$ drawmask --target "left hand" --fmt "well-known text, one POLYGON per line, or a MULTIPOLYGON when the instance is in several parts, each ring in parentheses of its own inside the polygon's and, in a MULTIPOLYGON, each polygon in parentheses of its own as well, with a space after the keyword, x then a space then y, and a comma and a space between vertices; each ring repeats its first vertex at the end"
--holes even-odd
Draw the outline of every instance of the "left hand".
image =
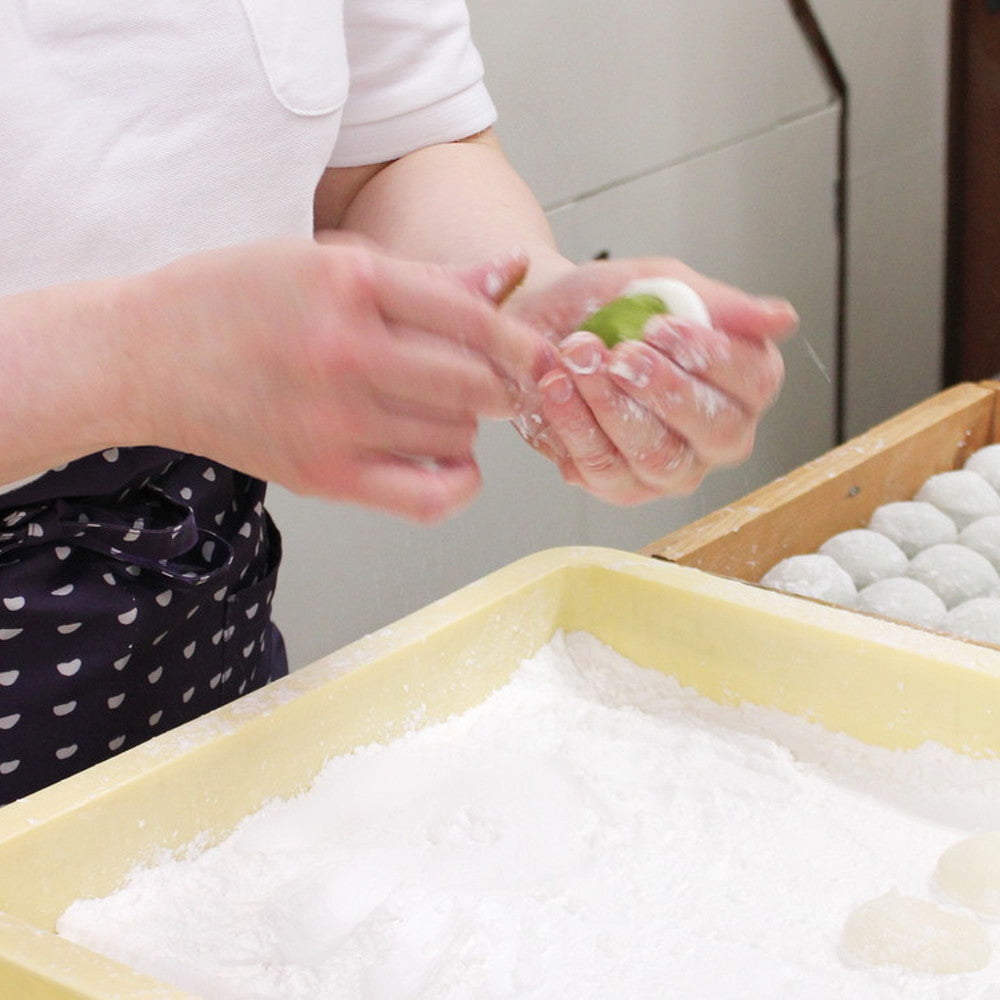
POLYGON ((693 491, 713 467, 736 464, 750 456, 758 421, 779 392, 784 370, 777 343, 795 333, 799 317, 785 300, 759 298, 699 274, 679 261, 662 258, 590 262, 568 270, 542 285, 529 283, 510 297, 503 309, 537 327, 559 346, 563 364, 541 378, 538 397, 527 400, 515 424, 524 438, 558 465, 564 478, 607 501, 632 506, 667 495, 684 495, 693 491), (703 299, 713 320, 711 328, 669 315, 650 324, 643 341, 625 341, 608 350, 598 336, 578 330, 579 324, 598 307, 620 295, 630 281, 651 276, 676 278, 690 285, 703 299))

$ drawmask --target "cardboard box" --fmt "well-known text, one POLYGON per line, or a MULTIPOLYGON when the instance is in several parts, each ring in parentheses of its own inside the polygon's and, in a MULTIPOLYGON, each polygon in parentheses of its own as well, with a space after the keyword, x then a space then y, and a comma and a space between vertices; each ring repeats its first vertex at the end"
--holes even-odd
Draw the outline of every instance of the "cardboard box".
POLYGON ((0 997, 22 1000, 180 1000, 188 996, 56 936, 57 917, 74 899, 112 893, 132 870, 193 842, 216 843, 266 800, 302 792, 329 757, 446 717, 481 701, 558 630, 587 630, 642 666, 663 671, 719 702, 773 705, 874 744, 903 749, 932 740, 970 754, 1000 755, 1000 652, 794 598, 637 554, 592 548, 552 549, 521 560, 257 693, 0 810, 0 997))
POLYGON ((838 532, 866 526, 874 510, 883 503, 911 499, 928 477, 960 466, 975 449, 1000 440, 1000 382, 977 384, 963 383, 941 392, 727 506, 644 547, 645 554, 728 577, 756 583, 775 563, 790 555, 815 552, 823 542, 838 532))

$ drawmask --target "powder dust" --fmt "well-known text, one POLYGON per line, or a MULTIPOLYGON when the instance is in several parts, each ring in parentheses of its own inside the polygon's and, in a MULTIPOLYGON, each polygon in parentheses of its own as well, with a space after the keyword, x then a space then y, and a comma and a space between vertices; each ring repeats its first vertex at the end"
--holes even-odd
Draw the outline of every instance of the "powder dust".
POLYGON ((981 973, 944 976, 848 965, 838 952, 844 922, 857 905, 891 890, 940 902, 931 879, 941 851, 973 830, 1000 826, 1000 762, 964 758, 934 745, 903 753, 872 748, 772 709, 718 706, 663 675, 635 666, 584 632, 557 636, 481 706, 441 723, 331 761, 307 794, 265 806, 218 846, 136 872, 114 896, 75 902, 59 921, 59 933, 185 990, 215 1000, 606 1000, 611 996, 637 1000, 843 1000, 998 1000, 1000 927, 988 928, 997 957, 981 973))

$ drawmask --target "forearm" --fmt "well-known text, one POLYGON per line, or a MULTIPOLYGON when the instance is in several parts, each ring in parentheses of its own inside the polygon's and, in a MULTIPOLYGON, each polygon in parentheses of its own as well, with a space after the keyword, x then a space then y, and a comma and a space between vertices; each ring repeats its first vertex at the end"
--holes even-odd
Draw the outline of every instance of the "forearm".
POLYGON ((128 315, 126 283, 114 281, 97 281, 62 285, 0 298, 0 340, 4 361, 0 369, 0 485, 34 475, 79 456, 115 445, 140 443, 141 433, 134 418, 133 396, 143 388, 130 384, 127 372, 134 350, 140 349, 127 337, 128 315))
POLYGON ((573 266, 560 255, 547 220, 532 192, 509 163, 491 131, 464 141, 428 147, 410 154, 374 172, 351 199, 339 220, 339 228, 369 237, 392 252, 446 264, 468 265, 520 248, 532 260, 526 284, 544 283, 573 266))

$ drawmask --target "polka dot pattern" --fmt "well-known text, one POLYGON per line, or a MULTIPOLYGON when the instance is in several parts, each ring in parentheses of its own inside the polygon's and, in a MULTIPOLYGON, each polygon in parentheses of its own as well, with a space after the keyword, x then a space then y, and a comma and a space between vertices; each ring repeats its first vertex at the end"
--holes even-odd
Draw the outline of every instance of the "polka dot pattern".
POLYGON ((286 672, 283 643, 269 616, 280 553, 280 539, 263 506, 264 484, 202 458, 151 448, 112 448, 55 470, 4 497, 0 517, 0 802, 9 802, 218 707, 286 672))

